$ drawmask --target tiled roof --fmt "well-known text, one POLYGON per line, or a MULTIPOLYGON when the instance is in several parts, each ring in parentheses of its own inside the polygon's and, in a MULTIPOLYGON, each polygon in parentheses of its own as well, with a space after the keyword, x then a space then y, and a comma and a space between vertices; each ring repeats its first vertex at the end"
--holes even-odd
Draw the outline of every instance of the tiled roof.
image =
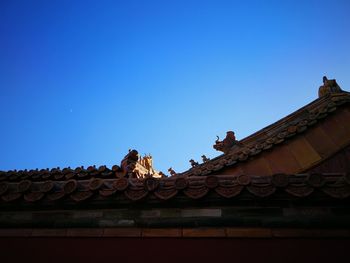
MULTIPOLYGON (((350 101, 350 93, 346 92, 328 94, 314 101, 286 117, 271 125, 239 141, 241 146, 232 147, 232 150, 213 159, 193 167, 187 171, 183 172, 178 176, 201 176, 219 172, 225 168, 238 166, 242 163, 246 163, 267 151, 283 143, 291 140, 306 132, 332 115, 345 105, 348 105, 350 101)), ((347 113, 344 124, 348 128, 350 121, 350 112, 347 113)), ((292 173, 300 172, 303 170, 296 170, 292 173)), ((347 132, 349 140, 350 142, 350 133, 347 132)), ((323 144, 322 140, 317 143, 323 144)), ((328 158, 330 156, 324 156, 328 158)))
POLYGON ((337 170, 318 170, 316 175, 309 163, 316 164, 324 163, 337 153, 348 160, 348 153, 340 152, 350 145, 350 112, 349 107, 350 93, 342 92, 325 95, 279 121, 240 141, 240 146, 231 148, 232 150, 218 157, 200 164, 181 174, 167 178, 128 178, 126 174, 130 167, 122 168, 116 165, 110 169, 105 166, 84 168, 44 169, 40 170, 0 171, 0 205, 16 203, 50 204, 63 201, 65 203, 88 200, 118 202, 144 200, 150 200, 163 201, 175 198, 186 199, 199 199, 212 194, 219 198, 241 198, 243 192, 250 198, 274 197, 275 192, 281 193, 288 199, 309 196, 316 191, 332 198, 345 198, 350 195, 349 174, 348 168, 337 170), (255 172, 263 169, 266 161, 259 159, 265 153, 272 153, 276 156, 283 156, 278 160, 268 160, 275 166, 279 165, 288 170, 271 169, 269 174, 255 172), (240 169, 244 172, 236 173, 231 169, 247 165, 255 166, 255 169, 240 169), (293 165, 293 158, 303 164, 299 167, 293 165), (325 135, 325 130, 333 130, 325 135), (283 149, 286 144, 290 149, 283 149), (339 121, 344 125, 339 127, 339 121), (332 120, 335 115, 338 119, 332 120))
POLYGON ((33 181, 26 179, 18 181, 12 181, 7 179, 0 181, 0 205, 16 202, 17 204, 28 203, 48 205, 58 202, 69 203, 81 202, 87 200, 119 202, 143 200, 163 201, 175 198, 190 199, 200 199, 209 195, 224 199, 231 198, 263 198, 267 197, 289 199, 311 196, 316 192, 328 198, 344 199, 350 196, 350 174, 305 174, 293 175, 277 174, 273 176, 251 176, 247 175, 233 176, 221 175, 182 177, 136 179, 120 178, 107 179, 95 177, 88 179, 77 179, 59 180, 33 181))
POLYGON ((78 167, 74 169, 68 168, 61 169, 59 168, 35 170, 22 170, 6 171, 0 171, 0 181, 13 181, 13 182, 27 179, 31 181, 38 181, 53 180, 57 181, 60 180, 62 181, 72 179, 88 179, 92 177, 109 178, 113 178, 117 176, 122 176, 122 172, 120 166, 114 165, 111 170, 105 166, 100 166, 98 169, 94 166, 90 166, 86 169, 83 167, 78 167))

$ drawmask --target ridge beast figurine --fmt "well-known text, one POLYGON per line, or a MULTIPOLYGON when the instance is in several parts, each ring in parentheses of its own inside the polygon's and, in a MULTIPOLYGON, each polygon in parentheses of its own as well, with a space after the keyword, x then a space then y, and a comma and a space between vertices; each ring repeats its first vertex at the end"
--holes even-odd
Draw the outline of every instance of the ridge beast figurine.
POLYGON ((239 145, 239 143, 236 139, 235 134, 233 131, 227 131, 226 136, 226 138, 221 141, 220 142, 219 137, 218 135, 214 145, 213 146, 213 147, 215 150, 224 152, 225 154, 228 153, 231 148, 236 145, 239 145))
POLYGON ((318 93, 319 97, 322 97, 332 93, 339 93, 343 92, 343 91, 337 83, 335 79, 328 80, 328 79, 325 75, 323 78, 323 85, 319 87, 319 91, 318 93))

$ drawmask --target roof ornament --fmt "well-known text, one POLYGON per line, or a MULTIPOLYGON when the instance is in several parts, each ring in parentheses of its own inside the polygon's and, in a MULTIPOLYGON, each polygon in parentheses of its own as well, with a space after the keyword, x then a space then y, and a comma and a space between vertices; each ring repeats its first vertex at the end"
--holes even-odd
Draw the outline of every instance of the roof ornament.
POLYGON ((319 87, 319 89, 318 94, 319 98, 325 96, 329 94, 336 93, 338 93, 343 92, 343 91, 337 83, 335 79, 328 80, 328 79, 325 75, 323 78, 323 85, 319 87))
POLYGON ((190 162, 192 167, 195 167, 199 165, 197 161, 196 163, 193 159, 189 160, 189 162, 190 162))
POLYGON ((130 177, 133 178, 146 178, 151 177, 160 178, 164 176, 154 169, 153 164, 153 159, 151 155, 150 154, 143 156, 145 157, 140 157, 138 151, 129 149, 128 153, 123 159, 121 162, 121 168, 123 172, 124 176, 130 177))
POLYGON ((207 158, 206 155, 202 155, 202 157, 201 155, 203 163, 205 163, 209 161, 210 159, 211 158, 207 158))
POLYGON ((225 154, 229 152, 232 147, 236 145, 240 145, 240 143, 236 140, 235 133, 232 131, 227 131, 226 136, 226 138, 221 141, 220 142, 219 137, 218 135, 214 145, 213 146, 213 147, 215 150, 224 152, 225 154))
POLYGON ((160 178, 165 178, 168 176, 161 171, 158 172, 158 173, 160 176, 160 178))
POLYGON ((171 176, 176 176, 177 174, 173 169, 171 166, 168 170, 171 176))

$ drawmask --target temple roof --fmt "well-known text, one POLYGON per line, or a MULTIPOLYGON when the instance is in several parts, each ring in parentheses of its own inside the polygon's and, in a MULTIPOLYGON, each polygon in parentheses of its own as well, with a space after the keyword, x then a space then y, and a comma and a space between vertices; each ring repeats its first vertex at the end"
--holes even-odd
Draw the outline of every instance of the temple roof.
POLYGON ((154 169, 151 155, 140 157, 136 150, 130 150, 120 163, 110 168, 103 166, 98 167, 31 170, 13 171, 0 171, 0 236, 12 237, 17 236, 51 236, 100 237, 220 237, 235 238, 315 237, 315 232, 321 237, 349 237, 350 217, 350 94, 340 90, 335 81, 324 79, 319 98, 288 116, 240 141, 236 141, 234 133, 230 131, 223 141, 216 140, 215 148, 225 153, 211 160, 202 156, 205 163, 199 164, 192 160, 192 168, 180 175, 169 169, 172 175, 168 177, 154 169))
POLYGON ((236 200, 262 198, 290 200, 305 197, 319 197, 333 199, 347 198, 350 194, 350 93, 344 92, 338 87, 330 93, 327 84, 336 85, 335 81, 326 79, 321 87, 320 98, 303 107, 295 112, 238 142, 235 141, 234 133, 228 133, 233 139, 231 148, 225 148, 224 154, 200 164, 193 163, 193 167, 186 172, 167 177, 153 169, 151 156, 140 158, 136 150, 129 151, 119 166, 115 165, 110 169, 106 166, 70 169, 72 168, 13 171, 0 171, 0 206, 7 207, 26 205, 50 206, 54 204, 72 205, 87 200, 92 204, 126 204, 132 201, 144 200, 159 203, 169 200, 193 200, 209 198, 213 200, 223 200, 232 198, 236 200))
POLYGON ((302 173, 307 171, 316 165, 326 160, 343 148, 350 144, 350 109, 349 105, 350 99, 350 93, 346 92, 328 94, 321 97, 282 119, 239 141, 239 145, 234 145, 230 150, 215 158, 195 166, 179 175, 184 176, 198 176, 216 173, 233 174, 242 174, 271 175, 277 173, 302 173))

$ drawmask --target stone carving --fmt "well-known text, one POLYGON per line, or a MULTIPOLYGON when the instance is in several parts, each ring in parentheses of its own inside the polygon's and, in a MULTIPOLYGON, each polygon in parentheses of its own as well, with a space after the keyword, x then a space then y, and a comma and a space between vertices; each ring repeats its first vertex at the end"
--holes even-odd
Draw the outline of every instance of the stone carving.
POLYGON ((137 151, 129 149, 129 151, 127 155, 122 159, 121 164, 121 168, 123 172, 124 176, 130 174, 134 170, 136 162, 139 160, 139 156, 137 151))
POLYGON ((168 170, 171 176, 176 176, 176 173, 172 168, 171 166, 168 170))
POLYGON ((220 142, 219 137, 218 135, 214 145, 213 146, 213 147, 215 150, 225 152, 223 153, 228 153, 231 148, 236 145, 239 145, 239 143, 236 139, 235 134, 233 131, 228 131, 225 139, 221 141, 220 142))
POLYGON ((328 80, 326 76, 324 76, 323 79, 323 85, 319 87, 319 91, 318 93, 319 97, 322 97, 328 95, 328 94, 337 93, 343 92, 343 91, 337 83, 335 79, 328 80))
POLYGON ((190 162, 192 167, 195 167, 199 165, 197 161, 196 163, 193 159, 189 160, 189 162, 190 162))
POLYGON ((161 171, 158 172, 158 173, 161 179, 162 178, 168 177, 161 171))
POLYGON ((129 153, 125 156, 121 162, 121 167, 123 175, 128 177, 135 178, 145 178, 154 177, 159 178, 163 177, 163 175, 156 171, 153 167, 153 159, 151 155, 149 154, 142 157, 139 156, 138 151, 129 149, 129 153))
POLYGON ((204 155, 200 156, 202 157, 202 160, 204 163, 209 161, 211 159, 209 158, 208 158, 204 155))
POLYGON ((150 173, 150 174, 154 174, 155 172, 155 170, 153 168, 153 159, 151 155, 149 154, 139 159, 139 163, 147 169, 150 173))

